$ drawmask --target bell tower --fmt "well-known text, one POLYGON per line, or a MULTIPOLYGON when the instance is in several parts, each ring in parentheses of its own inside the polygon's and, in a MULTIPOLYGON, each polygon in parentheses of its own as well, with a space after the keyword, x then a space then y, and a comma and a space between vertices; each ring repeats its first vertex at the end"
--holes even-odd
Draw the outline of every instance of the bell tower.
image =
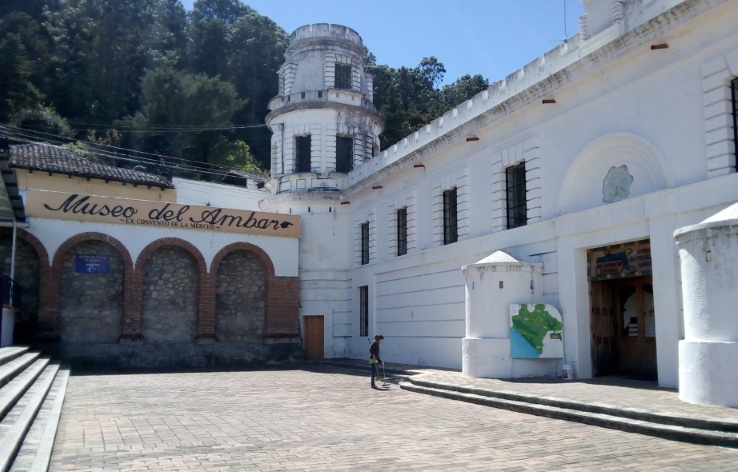
POLYGON ((366 55, 361 37, 353 30, 344 26, 328 24, 314 24, 300 27, 290 36, 290 45, 285 54, 285 62, 279 71, 279 94, 270 101, 266 124, 272 132, 271 153, 272 193, 314 191, 337 191, 343 189, 346 174, 378 153, 382 125, 372 101, 373 90, 372 76, 365 71, 366 55))

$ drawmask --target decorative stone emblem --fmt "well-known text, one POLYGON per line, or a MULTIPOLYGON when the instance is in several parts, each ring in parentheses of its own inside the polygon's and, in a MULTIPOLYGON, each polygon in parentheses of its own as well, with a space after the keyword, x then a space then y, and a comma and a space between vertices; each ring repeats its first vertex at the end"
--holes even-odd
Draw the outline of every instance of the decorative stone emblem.
POLYGON ((631 185, 633 181, 633 176, 629 174, 626 164, 618 167, 611 167, 608 172, 603 181, 603 203, 611 203, 623 200, 629 196, 631 185))

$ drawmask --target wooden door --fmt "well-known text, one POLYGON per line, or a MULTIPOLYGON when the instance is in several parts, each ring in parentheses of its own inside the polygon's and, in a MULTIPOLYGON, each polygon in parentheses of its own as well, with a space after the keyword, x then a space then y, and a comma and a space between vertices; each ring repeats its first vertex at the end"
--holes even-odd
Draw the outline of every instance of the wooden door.
POLYGON ((617 303, 612 283, 608 281, 590 282, 590 304, 591 346, 594 375, 611 375, 617 373, 618 365, 618 345, 617 340, 618 336, 617 303))
POLYGON ((322 315, 304 316, 305 332, 305 354, 307 359, 322 359, 324 356, 324 318, 322 315))
POLYGON ((621 325, 621 334, 619 338, 619 371, 624 374, 644 378, 656 378, 657 370, 656 361, 655 318, 652 279, 648 277, 637 277, 628 279, 622 279, 619 283, 619 292, 618 301, 621 325))
POLYGON ((633 277, 602 281, 590 282, 590 307, 591 345, 594 375, 625 375, 643 378, 656 378, 655 314, 653 300, 652 278, 648 277, 633 277))

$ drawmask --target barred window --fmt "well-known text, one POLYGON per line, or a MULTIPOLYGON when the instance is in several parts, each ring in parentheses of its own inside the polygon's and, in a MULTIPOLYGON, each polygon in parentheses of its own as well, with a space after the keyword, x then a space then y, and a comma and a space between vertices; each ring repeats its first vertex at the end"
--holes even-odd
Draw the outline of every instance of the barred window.
POLYGON ((738 170, 738 78, 736 78, 731 81, 732 99, 733 123, 734 135, 734 145, 735 153, 734 157, 736 162, 736 170, 738 170))
POLYGON ((407 208, 402 208, 397 210, 396 214, 397 220, 397 255, 399 256, 407 254, 407 208))
POLYGON ((359 322, 360 326, 360 336, 368 336, 368 330, 369 324, 368 319, 369 309, 368 290, 368 286, 359 286, 360 318, 359 322))
POLYGON ((520 163, 506 168, 506 192, 507 228, 510 229, 526 225, 527 223, 527 210, 526 177, 525 162, 520 163))
POLYGON ((365 265, 369 263, 369 223, 367 222, 361 225, 361 264, 365 265))
POLYGON ((336 139, 336 172, 347 173, 351 171, 353 167, 353 148, 354 142, 353 138, 337 136, 336 139))
POLYGON ((352 81, 352 67, 349 65, 339 64, 335 64, 335 88, 340 89, 345 89, 350 90, 352 81))
POLYGON ((458 241, 458 227, 457 192, 457 187, 443 192, 443 211, 444 245, 453 243, 458 241))
POLYGON ((296 159, 295 172, 311 172, 311 135, 299 136, 295 138, 296 159))

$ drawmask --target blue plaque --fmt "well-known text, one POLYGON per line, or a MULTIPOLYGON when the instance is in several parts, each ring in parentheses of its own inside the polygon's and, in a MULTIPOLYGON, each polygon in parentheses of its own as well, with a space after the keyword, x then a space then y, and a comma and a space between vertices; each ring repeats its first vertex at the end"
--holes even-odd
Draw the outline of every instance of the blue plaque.
POLYGON ((76 254, 75 261, 75 273, 98 274, 108 274, 110 271, 110 255, 80 254, 76 254))

